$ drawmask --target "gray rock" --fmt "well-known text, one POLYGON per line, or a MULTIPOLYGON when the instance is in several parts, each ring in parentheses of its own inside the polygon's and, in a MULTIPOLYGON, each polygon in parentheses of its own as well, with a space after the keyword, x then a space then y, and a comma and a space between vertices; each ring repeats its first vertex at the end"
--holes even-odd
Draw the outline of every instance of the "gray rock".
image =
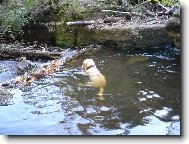
POLYGON ((30 60, 26 60, 26 58, 25 57, 21 57, 19 60, 17 70, 17 74, 23 74, 28 71, 36 67, 35 63, 31 62, 30 60))
POLYGON ((169 19, 168 24, 167 22, 166 29, 168 34, 171 39, 173 39, 174 45, 179 48, 181 47, 181 35, 180 31, 181 32, 180 17, 180 8, 179 8, 175 10, 173 14, 169 19))
POLYGON ((8 104, 12 98, 13 97, 11 93, 5 88, 0 86, 0 106, 3 106, 8 105, 8 104))

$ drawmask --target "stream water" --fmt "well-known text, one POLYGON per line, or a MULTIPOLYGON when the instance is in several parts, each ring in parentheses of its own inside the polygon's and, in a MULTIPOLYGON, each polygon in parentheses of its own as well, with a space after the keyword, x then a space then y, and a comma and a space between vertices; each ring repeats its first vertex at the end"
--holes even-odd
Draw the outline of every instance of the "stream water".
MULTIPOLYGON (((180 49, 172 47, 166 46, 161 48, 148 49, 144 50, 131 49, 123 51, 103 50, 91 56, 84 56, 74 60, 63 67, 54 74, 33 82, 31 86, 27 86, 22 88, 14 88, 8 89, 13 93, 13 97, 7 106, 0 106, 0 134, 5 135, 180 135, 181 131, 181 79, 180 56, 180 49), (80 83, 84 83, 88 81, 88 77, 84 75, 81 66, 84 59, 91 58, 95 61, 97 67, 106 78, 107 84, 104 94, 103 99, 97 96, 98 90, 92 87, 85 86, 81 86, 80 83)), ((12 60, 0 61, 0 81, 4 81, 12 78, 16 76, 16 63, 13 59, 12 60)))

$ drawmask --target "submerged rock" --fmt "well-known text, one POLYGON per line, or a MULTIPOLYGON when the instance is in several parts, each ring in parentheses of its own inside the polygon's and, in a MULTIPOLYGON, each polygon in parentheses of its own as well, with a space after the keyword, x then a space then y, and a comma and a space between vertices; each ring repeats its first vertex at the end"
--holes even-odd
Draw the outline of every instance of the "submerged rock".
POLYGON ((128 59, 127 63, 130 64, 134 64, 138 62, 142 62, 150 60, 146 57, 140 56, 132 56, 132 57, 128 59))

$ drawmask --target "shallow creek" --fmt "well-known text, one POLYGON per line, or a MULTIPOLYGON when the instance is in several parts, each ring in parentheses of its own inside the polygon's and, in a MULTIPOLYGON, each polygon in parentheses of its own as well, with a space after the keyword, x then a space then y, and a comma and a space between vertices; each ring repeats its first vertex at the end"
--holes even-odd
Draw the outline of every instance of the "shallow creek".
MULTIPOLYGON (((162 48, 146 49, 143 50, 131 49, 123 51, 103 50, 91 56, 84 56, 70 62, 55 73, 39 80, 26 87, 9 89, 14 96, 6 106, 0 106, 0 134, 7 135, 180 135, 181 107, 181 79, 180 56, 180 49, 172 47, 166 46, 162 48), (104 93, 103 99, 97 96, 98 90, 92 87, 79 85, 88 81, 88 77, 84 75, 81 66, 84 59, 91 58, 95 61, 97 67, 106 78, 107 84, 104 93)), ((0 81, 4 81, 12 78, 16 76, 16 61, 12 60, 0 60, 0 81)))

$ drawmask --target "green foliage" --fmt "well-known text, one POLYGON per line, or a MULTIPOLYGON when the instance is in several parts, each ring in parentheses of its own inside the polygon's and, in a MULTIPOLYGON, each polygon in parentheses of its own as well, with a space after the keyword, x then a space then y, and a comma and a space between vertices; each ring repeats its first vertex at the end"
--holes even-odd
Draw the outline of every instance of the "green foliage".
POLYGON ((7 44, 0 44, 0 52, 1 52, 5 49, 6 45, 7 44))
POLYGON ((98 2, 106 4, 106 5, 111 4, 112 5, 116 5, 116 1, 114 0, 98 0, 98 2))
POLYGON ((64 0, 64 2, 59 11, 58 16, 59 16, 61 21, 66 22, 72 20, 77 20, 82 19, 84 15, 83 14, 85 10, 86 10, 84 6, 80 5, 82 4, 80 3, 76 0, 64 0))
POLYGON ((162 2, 160 2, 164 5, 169 6, 179 6, 180 5, 180 1, 178 0, 162 0, 162 2))
POLYGON ((99 3, 101 8, 104 9, 111 9, 117 6, 117 2, 114 0, 98 0, 98 4, 99 3))
POLYGON ((1 6, 0 4, 0 34, 3 35, 7 32, 10 34, 14 35, 14 32, 20 32, 21 27, 25 25, 31 18, 31 17, 29 14, 34 10, 40 5, 44 3, 50 1, 48 0, 13 0, 15 1, 9 0, 5 0, 4 3, 3 2, 1 6))
POLYGON ((148 1, 152 3, 159 3, 165 6, 180 6, 180 1, 178 0, 122 0, 122 3, 129 3, 133 5, 134 4, 135 5, 136 4, 140 4, 146 1, 148 1))
POLYGON ((64 2, 59 9, 59 12, 57 16, 59 17, 59 21, 61 21, 61 23, 60 24, 56 26, 56 24, 49 27, 49 28, 53 30, 55 34, 56 43, 58 44, 66 47, 72 45, 74 41, 74 37, 73 32, 74 34, 74 29, 71 27, 66 26, 66 22, 71 21, 75 21, 80 20, 84 18, 86 9, 85 8, 83 5, 76 0, 64 0, 64 2))
POLYGON ((139 12, 137 13, 141 12, 141 7, 140 6, 142 5, 139 5, 145 2, 149 2, 153 4, 159 3, 160 4, 164 6, 170 6, 168 7, 175 6, 180 6, 180 1, 178 0, 140 0, 134 1, 139 3, 134 3, 135 2, 132 0, 122 0, 125 1, 129 2, 129 4, 130 6, 133 2, 133 5, 130 7, 132 7, 132 11, 139 12))
POLYGON ((3 7, 2 6, 0 10, 2 14, 1 15, 0 31, 3 35, 6 32, 14 31, 20 29, 20 28, 23 24, 23 23, 27 21, 28 20, 24 17, 23 13, 25 13, 25 10, 23 9, 15 10, 17 9, 11 9, 7 8, 7 6, 3 7))
POLYGON ((165 6, 179 6, 180 5, 180 1, 178 0, 147 0, 153 3, 155 2, 160 3, 165 6))

